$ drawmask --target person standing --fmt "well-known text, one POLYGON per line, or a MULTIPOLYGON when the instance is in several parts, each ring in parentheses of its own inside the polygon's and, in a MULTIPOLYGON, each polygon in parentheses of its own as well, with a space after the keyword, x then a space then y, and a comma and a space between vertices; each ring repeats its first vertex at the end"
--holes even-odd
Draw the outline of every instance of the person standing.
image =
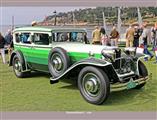
MULTIPOLYGON (((148 46, 148 41, 150 38, 150 32, 147 28, 147 24, 144 24, 143 27, 143 31, 141 36, 143 41, 144 49, 144 54, 146 54, 150 56, 150 59, 154 58, 153 57, 153 55, 150 51, 149 53, 148 46)), ((148 58, 144 58, 145 61, 148 61, 148 58)))
POLYGON ((135 31, 133 27, 133 25, 132 25, 127 29, 126 34, 126 47, 133 47, 134 35, 135 31))
POLYGON ((134 34, 133 47, 138 47, 139 45, 139 41, 140 35, 141 35, 139 30, 137 25, 136 27, 135 25, 134 30, 135 28, 134 34))
POLYGON ((12 31, 9 29, 5 37, 5 44, 7 45, 8 51, 9 59, 10 61, 10 57, 13 50, 13 40, 12 31))
POLYGON ((5 40, 1 33, 0 34, 0 50, 2 58, 3 63, 6 64, 5 55, 5 51, 4 47, 5 43, 5 40))
POLYGON ((108 37, 104 28, 103 27, 100 29, 101 37, 101 44, 107 46, 105 45, 109 45, 108 37))
POLYGON ((101 43, 100 38, 101 40, 101 35, 100 30, 98 26, 96 26, 94 31, 92 33, 92 44, 96 44, 100 45, 101 43))
POLYGON ((118 46, 118 42, 119 36, 120 36, 118 31, 117 31, 115 26, 113 26, 113 28, 110 34, 111 44, 111 46, 118 46))
POLYGON ((156 38, 155 40, 156 36, 157 32, 156 34, 157 29, 155 25, 153 25, 155 26, 151 28, 151 35, 153 47, 152 45, 152 52, 156 46, 156 38))
POLYGON ((154 37, 154 45, 153 43, 154 46, 153 47, 154 53, 155 51, 156 61, 153 63, 157 64, 157 21, 154 26, 154 31, 155 29, 154 34, 155 32, 154 37))
POLYGON ((37 22, 36 21, 32 21, 31 24, 31 26, 36 26, 37 24, 37 22))
POLYGON ((5 38, 5 41, 6 45, 10 45, 11 42, 13 38, 11 30, 9 29, 7 33, 4 38, 5 38))
POLYGON ((87 33, 85 31, 83 34, 83 39, 85 44, 90 44, 90 43, 87 37, 87 33))
POLYGON ((142 36, 143 30, 143 25, 140 25, 139 28, 139 35, 140 33, 139 42, 139 47, 142 43, 143 44, 142 36))
POLYGON ((157 46, 155 49, 154 47, 154 51, 155 53, 156 59, 154 63, 157 64, 157 46))

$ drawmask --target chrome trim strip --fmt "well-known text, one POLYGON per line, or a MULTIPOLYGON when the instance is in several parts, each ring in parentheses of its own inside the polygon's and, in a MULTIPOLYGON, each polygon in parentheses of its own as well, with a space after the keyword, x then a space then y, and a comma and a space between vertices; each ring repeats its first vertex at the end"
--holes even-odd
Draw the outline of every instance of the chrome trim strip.
POLYGON ((127 76, 134 75, 134 72, 132 70, 130 73, 126 73, 121 75, 122 74, 117 74, 119 78, 122 78, 127 76))

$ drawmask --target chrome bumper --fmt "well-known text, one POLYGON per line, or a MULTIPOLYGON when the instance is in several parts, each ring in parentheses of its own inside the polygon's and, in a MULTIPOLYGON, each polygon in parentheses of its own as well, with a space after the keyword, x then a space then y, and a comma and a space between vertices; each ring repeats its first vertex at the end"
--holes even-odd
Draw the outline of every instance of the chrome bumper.
POLYGON ((129 89, 135 88, 136 86, 147 82, 149 80, 149 76, 142 78, 140 78, 135 80, 131 80, 125 83, 122 83, 118 82, 120 83, 111 84, 110 89, 111 92, 124 90, 129 89))

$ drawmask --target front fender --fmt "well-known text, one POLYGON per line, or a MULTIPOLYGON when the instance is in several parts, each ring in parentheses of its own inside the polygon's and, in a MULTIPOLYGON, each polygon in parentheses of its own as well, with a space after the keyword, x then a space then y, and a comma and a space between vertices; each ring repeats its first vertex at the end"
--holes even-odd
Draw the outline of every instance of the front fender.
POLYGON ((56 78, 51 77, 53 78, 49 79, 53 81, 60 79, 61 78, 75 68, 79 67, 83 65, 84 66, 89 66, 87 65, 91 66, 90 65, 92 66, 103 67, 111 65, 112 64, 108 62, 100 59, 90 58, 89 59, 85 59, 75 63, 66 70, 63 74, 56 78))
POLYGON ((25 70, 27 69, 26 66, 25 60, 23 55, 21 51, 20 50, 16 50, 12 52, 9 63, 9 66, 12 66, 13 59, 16 54, 18 56, 20 60, 22 65, 22 69, 25 70))
POLYGON ((140 75, 139 72, 139 66, 138 68, 139 64, 139 60, 140 62, 142 58, 143 59, 146 57, 150 57, 148 55, 142 54, 139 56, 138 57, 137 62, 136 67, 137 65, 136 69, 137 67, 137 75, 139 76, 140 75))
POLYGON ((13 58, 16 54, 16 51, 13 51, 11 54, 9 62, 9 66, 12 66, 13 58))

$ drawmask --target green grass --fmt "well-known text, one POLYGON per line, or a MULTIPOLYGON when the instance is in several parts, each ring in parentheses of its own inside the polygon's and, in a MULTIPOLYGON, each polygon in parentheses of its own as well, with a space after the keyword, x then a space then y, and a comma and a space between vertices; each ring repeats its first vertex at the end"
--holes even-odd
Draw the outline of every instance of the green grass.
POLYGON ((20 79, 15 76, 12 70, 12 67, 8 67, 8 65, 3 65, 0 58, 0 87, 1 89, 0 94, 2 101, 0 107, 1 111, 157 111, 157 101, 156 96, 157 98, 157 65, 152 64, 153 61, 145 62, 150 74, 152 72, 152 78, 145 86, 145 87, 139 90, 135 90, 135 89, 118 92, 112 92, 106 102, 102 105, 93 105, 88 103, 84 100, 80 94, 76 84, 76 80, 71 78, 72 79, 65 79, 56 84, 51 85, 49 82, 49 75, 42 73, 33 73, 32 77, 20 79))

